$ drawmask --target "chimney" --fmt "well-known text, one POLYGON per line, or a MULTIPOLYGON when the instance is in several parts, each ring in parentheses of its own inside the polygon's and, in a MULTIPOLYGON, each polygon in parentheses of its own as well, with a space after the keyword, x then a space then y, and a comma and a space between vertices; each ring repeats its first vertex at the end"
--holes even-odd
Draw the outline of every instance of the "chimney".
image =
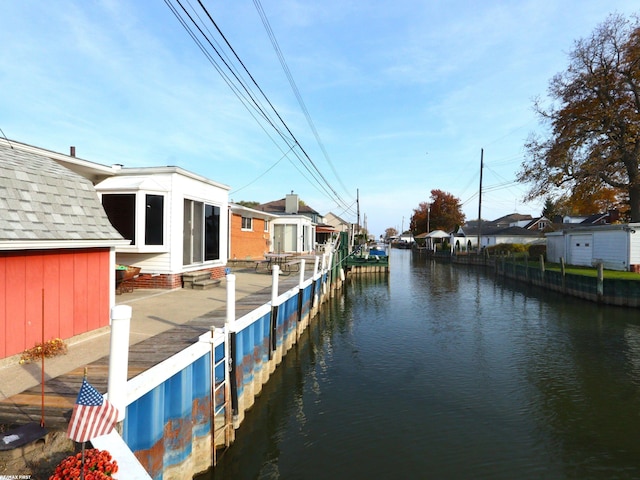
POLYGON ((297 214, 299 209, 298 195, 293 193, 292 190, 291 194, 287 194, 285 201, 285 214, 297 214))
POLYGON ((70 149, 70 155, 71 157, 75 157, 76 155, 76 148, 75 146, 71 146, 70 149))

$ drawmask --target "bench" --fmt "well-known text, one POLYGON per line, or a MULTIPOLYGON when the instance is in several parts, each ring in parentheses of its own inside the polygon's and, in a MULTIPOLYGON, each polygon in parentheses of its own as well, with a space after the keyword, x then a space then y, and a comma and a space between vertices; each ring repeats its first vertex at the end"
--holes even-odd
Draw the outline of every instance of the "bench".
POLYGON ((271 261, 267 259, 263 260, 257 260, 255 264, 255 271, 258 272, 260 267, 263 266, 265 266, 267 271, 270 270, 271 261))
POLYGON ((299 272, 300 270, 300 265, 301 261, 299 260, 293 260, 283 264, 282 272, 286 275, 287 275, 293 272, 299 272))

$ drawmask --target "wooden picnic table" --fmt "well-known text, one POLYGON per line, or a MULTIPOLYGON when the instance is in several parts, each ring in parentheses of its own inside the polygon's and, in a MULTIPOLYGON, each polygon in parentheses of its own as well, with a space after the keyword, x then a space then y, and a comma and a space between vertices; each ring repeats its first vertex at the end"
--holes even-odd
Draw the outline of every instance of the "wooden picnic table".
POLYGON ((286 253, 268 253, 264 255, 266 259, 270 261, 273 264, 281 265, 287 262, 288 259, 292 257, 292 254, 286 253))
POLYGON ((267 271, 270 272, 273 265, 278 265, 284 271, 284 266, 288 264, 288 260, 294 255, 287 253, 264 253, 265 260, 260 260, 256 262, 256 270, 257 272, 260 266, 264 265, 267 271))

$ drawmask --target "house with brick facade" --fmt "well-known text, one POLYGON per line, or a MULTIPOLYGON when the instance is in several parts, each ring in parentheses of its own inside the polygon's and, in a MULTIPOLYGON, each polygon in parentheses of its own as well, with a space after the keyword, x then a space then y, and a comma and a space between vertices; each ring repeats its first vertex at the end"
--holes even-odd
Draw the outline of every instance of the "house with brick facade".
POLYGON ((271 236, 271 227, 270 222, 277 216, 272 214, 230 202, 229 207, 230 226, 229 227, 229 260, 252 260, 263 259, 265 253, 271 252, 271 247, 272 243, 271 236))
POLYGON ((109 329, 111 307, 115 304, 115 277, 116 249, 125 246, 129 243, 113 228, 102 207, 92 182, 55 161, 47 154, 20 149, 17 143, 0 142, 0 268, 0 360, 13 357, 17 362, 20 353, 42 342, 58 338, 65 341, 92 332, 109 329))

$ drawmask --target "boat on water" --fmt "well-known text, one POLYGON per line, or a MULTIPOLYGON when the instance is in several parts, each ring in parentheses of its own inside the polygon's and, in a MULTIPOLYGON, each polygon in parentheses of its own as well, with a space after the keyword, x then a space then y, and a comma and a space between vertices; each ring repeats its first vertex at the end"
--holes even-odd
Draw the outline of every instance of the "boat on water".
POLYGON ((372 256, 387 256, 386 248, 382 245, 376 244, 377 245, 369 246, 368 250, 368 254, 372 256))
POLYGON ((353 253, 346 258, 346 267, 367 267, 382 268, 387 269, 389 264, 389 258, 385 245, 373 245, 362 245, 355 247, 353 253))

